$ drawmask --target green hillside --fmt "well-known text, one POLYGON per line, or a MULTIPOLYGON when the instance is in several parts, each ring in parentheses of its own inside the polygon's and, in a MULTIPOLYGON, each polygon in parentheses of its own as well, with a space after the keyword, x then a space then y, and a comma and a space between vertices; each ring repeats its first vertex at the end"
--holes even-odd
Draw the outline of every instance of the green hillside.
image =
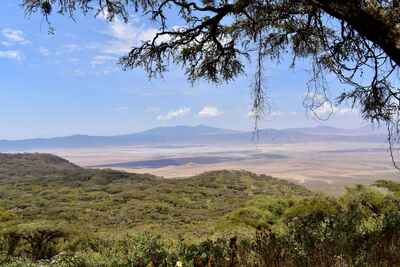
POLYGON ((152 175, 124 173, 120 171, 84 169, 56 156, 45 154, 0 154, 0 266, 17 267, 33 266, 106 267, 193 266, 197 267, 279 266, 400 266, 400 214, 399 183, 379 180, 374 187, 357 186, 349 189, 342 197, 336 198, 315 194, 301 186, 283 180, 244 171, 214 171, 182 179, 164 179, 152 175))
MULTIPOLYGON (((120 234, 126 231, 130 232, 150 230, 172 238, 183 235, 190 239, 204 239, 224 230, 230 230, 244 225, 235 218, 251 203, 265 196, 282 198, 312 195, 303 187, 267 176, 260 176, 244 171, 215 171, 184 179, 163 179, 149 175, 131 174, 109 170, 89 170, 81 168, 55 156, 39 154, 21 154, 12 156, 1 155, 5 160, 0 162, 0 169, 3 177, 10 176, 0 180, 0 208, 14 214, 14 219, 6 223, 24 223, 39 220, 55 221, 87 228, 91 231, 102 232, 116 231, 120 234)), ((253 226, 257 227, 257 220, 266 215, 257 214, 257 209, 247 209, 248 216, 254 217, 254 221, 248 222, 253 226)))
POLYGON ((47 154, 41 154, 37 153, 33 154, 23 153, 18 154, 0 154, 0 178, 6 179, 15 178, 19 179, 22 178, 32 177, 36 178, 40 177, 42 178, 46 176, 55 176, 68 173, 77 172, 83 171, 83 169, 59 157, 53 155, 47 154))

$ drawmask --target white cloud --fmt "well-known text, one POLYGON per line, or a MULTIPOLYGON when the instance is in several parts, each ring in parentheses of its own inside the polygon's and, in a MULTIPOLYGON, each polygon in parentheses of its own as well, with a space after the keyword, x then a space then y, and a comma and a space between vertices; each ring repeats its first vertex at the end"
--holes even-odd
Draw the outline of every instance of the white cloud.
POLYGON ((334 105, 329 99, 329 97, 319 92, 306 92, 304 102, 306 106, 312 108, 312 114, 319 119, 328 119, 332 115, 350 115, 357 114, 356 110, 349 107, 343 107, 334 105))
POLYGON ((8 50, 4 51, 0 51, 0 58, 12 59, 15 60, 19 61, 22 60, 22 56, 20 52, 16 50, 8 50))
MULTIPOLYGON (((141 35, 143 30, 137 27, 131 23, 125 23, 119 19, 114 19, 113 21, 107 23, 108 27, 105 33, 108 37, 108 41, 102 44, 95 45, 99 52, 91 61, 92 68, 93 67, 104 64, 110 61, 116 61, 117 58, 129 52, 132 46, 139 44, 141 40, 141 35)), ((101 13, 99 16, 100 19, 105 19, 106 15, 101 13)))
MULTIPOLYGON (((115 64, 120 56, 125 55, 131 51, 132 47, 140 45, 144 41, 152 40, 158 31, 156 28, 142 25, 138 19, 131 18, 131 20, 127 23, 118 18, 114 18, 111 22, 107 19, 108 15, 106 10, 98 15, 98 19, 106 21, 107 28, 102 33, 108 36, 107 41, 90 46, 97 50, 97 54, 91 59, 91 67, 104 67, 102 65, 109 63, 115 64)), ((168 40, 168 37, 162 37, 158 41, 163 41, 168 40)))
POLYGON ((311 111, 319 118, 326 118, 333 114, 340 115, 350 115, 357 114, 356 110, 353 109, 348 107, 344 107, 336 106, 329 102, 323 102, 320 107, 316 108, 313 110, 311 111))
POLYGON ((40 48, 39 46, 39 52, 41 55, 46 57, 50 55, 50 53, 49 49, 46 48, 41 46, 40 48))
POLYGON ((3 42, 3 45, 10 45, 10 41, 12 43, 23 44, 27 44, 31 42, 25 38, 24 34, 21 30, 17 30, 8 28, 4 28, 1 32, 5 39, 6 37, 7 41, 8 42, 3 42))
POLYGON ((205 106, 198 114, 199 116, 203 118, 214 117, 220 116, 224 113, 217 109, 217 107, 209 106, 205 106))
MULTIPOLYGON (((152 27, 148 28, 141 26, 136 22, 125 23, 119 19, 115 19, 111 22, 109 22, 109 27, 106 34, 110 36, 111 40, 106 43, 102 46, 101 53, 109 54, 119 56, 123 55, 130 51, 133 46, 138 45, 143 41, 152 40, 155 36, 158 31, 157 29, 152 27)), ((168 40, 168 36, 163 38, 159 38, 159 41, 164 41, 168 40)))
POLYGON ((186 116, 186 115, 190 114, 191 110, 191 109, 187 107, 182 107, 184 108, 179 108, 179 109, 174 111, 170 111, 167 113, 163 115, 161 113, 157 118, 157 120, 169 120, 177 118, 186 116))
POLYGON ((110 23, 109 29, 107 33, 112 39, 112 40, 106 43, 103 47, 101 52, 103 53, 115 55, 120 56, 128 52, 129 52, 130 48, 138 42, 138 36, 139 32, 137 28, 130 23, 128 24, 117 19, 110 23))
POLYGON ((320 116, 325 115, 329 115, 333 113, 334 112, 334 108, 333 104, 332 104, 328 102, 323 102, 320 106, 312 110, 316 115, 320 116))

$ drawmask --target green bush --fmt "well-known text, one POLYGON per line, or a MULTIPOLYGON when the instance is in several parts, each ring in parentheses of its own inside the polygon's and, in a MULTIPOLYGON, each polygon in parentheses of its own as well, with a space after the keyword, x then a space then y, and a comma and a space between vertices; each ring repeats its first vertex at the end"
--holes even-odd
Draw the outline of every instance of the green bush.
POLYGON ((43 259, 48 259, 54 256, 58 253, 57 246, 58 241, 67 237, 67 232, 59 226, 46 222, 34 222, 36 223, 21 224, 7 228, 2 230, 1 234, 4 248, 7 257, 22 256, 28 256, 35 261, 43 259))

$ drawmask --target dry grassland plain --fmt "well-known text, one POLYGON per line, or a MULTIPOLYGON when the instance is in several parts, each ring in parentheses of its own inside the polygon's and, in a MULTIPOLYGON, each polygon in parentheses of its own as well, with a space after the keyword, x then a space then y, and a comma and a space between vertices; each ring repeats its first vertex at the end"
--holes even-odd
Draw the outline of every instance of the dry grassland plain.
POLYGON ((331 194, 340 194, 346 186, 357 184, 370 184, 379 179, 388 179, 400 181, 400 172, 394 169, 387 148, 387 144, 367 143, 337 143, 271 144, 245 145, 231 145, 217 146, 213 145, 167 146, 143 146, 109 147, 81 149, 62 149, 41 151, 55 154, 65 158, 76 164, 84 167, 99 168, 110 168, 139 173, 149 173, 167 178, 192 176, 206 171, 226 169, 241 169, 268 175, 302 184, 313 190, 325 192, 331 194))

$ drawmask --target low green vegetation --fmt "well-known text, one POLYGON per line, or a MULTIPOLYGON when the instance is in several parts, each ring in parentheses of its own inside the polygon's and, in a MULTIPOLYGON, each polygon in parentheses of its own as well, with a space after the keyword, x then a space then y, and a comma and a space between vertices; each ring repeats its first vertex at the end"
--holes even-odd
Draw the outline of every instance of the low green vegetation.
POLYGON ((164 179, 150 175, 131 174, 109 170, 90 170, 81 168, 55 156, 39 154, 0 155, 0 266, 74 266, 78 267, 111 266, 320 266, 400 266, 400 184, 388 181, 377 181, 375 187, 357 186, 349 189, 342 197, 336 198, 315 194, 300 186, 281 180, 244 171, 215 171, 184 179, 164 179))
POLYGON ((226 230, 235 230, 247 233, 247 225, 240 222, 244 216, 253 227, 258 222, 264 224, 264 219, 256 219, 257 215, 272 221, 277 217, 272 210, 270 219, 262 210, 266 200, 263 196, 279 198, 308 196, 312 193, 300 186, 266 176, 259 176, 245 171, 224 171, 210 172, 185 179, 164 179, 150 175, 131 174, 109 170, 89 170, 80 168, 54 156, 46 155, 22 155, 8 156, 9 160, 1 160, 0 167, 4 178, 0 178, 0 212, 6 213, 3 223, 8 225, 25 224, 43 220, 68 225, 85 233, 94 233, 114 236, 149 231, 159 234, 168 239, 185 238, 185 240, 197 240, 214 237, 226 230), (246 210, 253 214, 243 214, 246 210))

